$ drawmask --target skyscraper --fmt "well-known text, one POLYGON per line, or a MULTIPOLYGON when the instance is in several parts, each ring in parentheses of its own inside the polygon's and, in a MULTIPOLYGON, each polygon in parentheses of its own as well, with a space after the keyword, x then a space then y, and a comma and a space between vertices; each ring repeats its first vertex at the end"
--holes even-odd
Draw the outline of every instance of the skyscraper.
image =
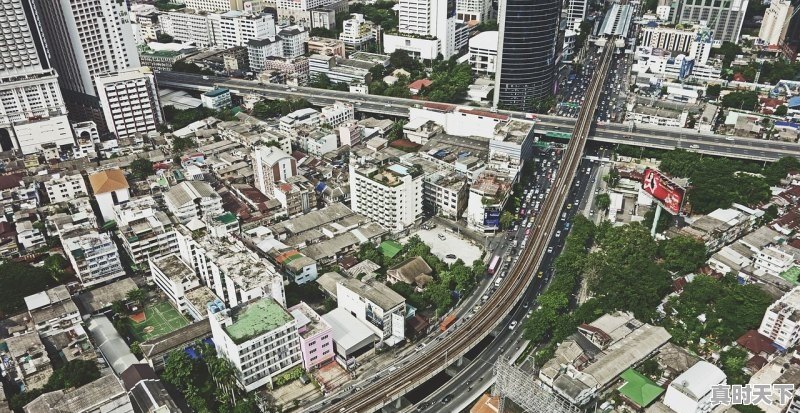
MULTIPOLYGON (((94 77, 101 76, 140 66, 138 54, 129 18, 126 2, 114 0, 30 0, 35 3, 54 68, 58 71, 62 90, 68 98, 71 112, 79 112, 88 106, 97 109, 97 94, 93 81, 94 77)), ((84 113, 71 113, 78 119, 89 117, 84 113)))
POLYGON ((24 0, 1 0, 0 5, 0 16, 3 28, 0 32, 0 147, 3 151, 17 149, 26 154, 36 152, 43 143, 55 143, 59 145, 67 145, 73 143, 72 133, 66 116, 67 110, 58 85, 58 76, 50 66, 44 41, 39 33, 40 28, 37 23, 36 10, 24 0))
POLYGON ((714 39, 719 42, 738 42, 749 0, 682 0, 680 6, 680 10, 678 14, 678 23, 685 24, 691 24, 700 23, 705 25, 712 30, 714 39))
POLYGON ((496 76, 494 99, 495 106, 526 111, 553 94, 556 68, 560 7, 561 2, 557 0, 501 0, 499 6, 500 39, 498 47, 498 62, 496 76))

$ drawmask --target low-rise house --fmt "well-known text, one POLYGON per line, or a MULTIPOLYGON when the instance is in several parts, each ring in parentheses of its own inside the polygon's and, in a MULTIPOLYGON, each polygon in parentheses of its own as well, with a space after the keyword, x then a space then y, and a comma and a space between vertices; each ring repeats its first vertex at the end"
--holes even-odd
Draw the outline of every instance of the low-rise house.
POLYGON ((418 256, 407 259, 386 271, 387 280, 391 283, 401 282, 415 286, 418 290, 422 290, 429 283, 433 280, 433 269, 421 257, 418 256))

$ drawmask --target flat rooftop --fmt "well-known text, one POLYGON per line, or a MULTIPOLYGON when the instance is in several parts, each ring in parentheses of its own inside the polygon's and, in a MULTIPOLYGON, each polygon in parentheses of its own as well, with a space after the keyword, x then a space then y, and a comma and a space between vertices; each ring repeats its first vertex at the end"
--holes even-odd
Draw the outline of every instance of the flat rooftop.
POLYGON ((232 323, 224 328, 227 334, 237 343, 241 343, 274 330, 288 323, 292 322, 295 319, 282 307, 277 302, 270 298, 263 298, 256 301, 234 308, 230 310, 230 315, 232 319, 232 323))
POLYGON ((344 287, 356 293, 379 306, 384 310, 390 310, 404 303, 405 299, 401 295, 382 283, 373 281, 366 282, 353 278, 344 278, 338 282, 344 287))

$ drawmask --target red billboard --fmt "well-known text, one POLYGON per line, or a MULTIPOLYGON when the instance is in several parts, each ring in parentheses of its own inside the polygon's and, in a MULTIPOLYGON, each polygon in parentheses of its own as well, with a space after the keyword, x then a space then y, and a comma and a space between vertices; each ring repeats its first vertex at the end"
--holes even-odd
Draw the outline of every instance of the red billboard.
POLYGON ((685 193, 684 189, 671 181, 664 175, 654 169, 648 168, 644 171, 642 183, 643 189, 665 208, 671 214, 676 215, 680 213, 682 203, 685 193))

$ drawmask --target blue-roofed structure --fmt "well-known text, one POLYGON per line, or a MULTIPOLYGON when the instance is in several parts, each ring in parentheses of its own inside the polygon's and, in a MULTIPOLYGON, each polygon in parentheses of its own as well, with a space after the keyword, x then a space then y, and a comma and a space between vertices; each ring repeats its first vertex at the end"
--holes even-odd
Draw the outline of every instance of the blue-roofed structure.
POLYGON ((787 105, 789 109, 800 109, 800 96, 794 96, 788 100, 787 105))

